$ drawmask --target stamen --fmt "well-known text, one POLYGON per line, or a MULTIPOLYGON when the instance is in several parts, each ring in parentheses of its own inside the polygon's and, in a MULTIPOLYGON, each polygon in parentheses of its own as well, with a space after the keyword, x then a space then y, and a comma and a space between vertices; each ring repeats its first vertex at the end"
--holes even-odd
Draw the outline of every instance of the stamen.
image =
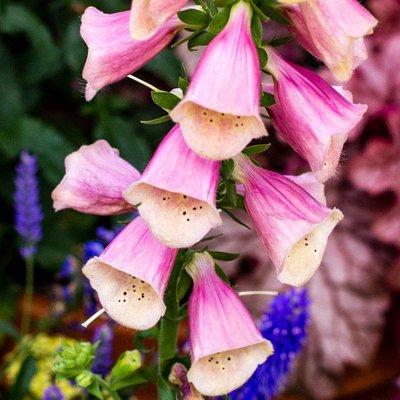
POLYGON ((280 293, 276 291, 244 291, 242 292, 238 292, 239 296, 246 296, 257 295, 272 296, 276 296, 280 293))
POLYGON ((85 328, 86 328, 99 317, 106 311, 104 308, 102 308, 94 314, 88 319, 83 323, 80 325, 85 328))

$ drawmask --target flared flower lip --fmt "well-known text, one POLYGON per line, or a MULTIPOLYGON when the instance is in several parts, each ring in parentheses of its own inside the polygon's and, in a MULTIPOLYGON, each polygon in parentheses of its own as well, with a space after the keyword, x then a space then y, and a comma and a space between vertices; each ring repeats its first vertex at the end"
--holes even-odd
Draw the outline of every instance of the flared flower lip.
POLYGON ((154 289, 154 290, 163 302, 165 308, 165 304, 163 299, 164 293, 161 293, 159 289, 157 288, 144 277, 141 273, 133 275, 129 272, 121 267, 102 260, 101 256, 95 256, 88 261, 83 268, 83 272, 87 265, 96 263, 100 263, 121 272, 144 281, 145 282, 154 289))
MULTIPOLYGON (((219 353, 237 350, 241 350, 249 347, 256 346, 260 344, 264 344, 266 345, 265 350, 266 355, 269 356, 273 354, 274 350, 271 342, 260 335, 260 336, 259 340, 249 344, 238 347, 227 347, 229 346, 224 347, 219 350, 219 353)), ((217 353, 209 353, 196 357, 192 356, 192 366, 199 361, 204 358, 205 358, 209 357, 217 353)))
MULTIPOLYGON (((140 180, 136 182, 135 182, 128 187, 123 193, 123 198, 130 204, 132 204, 129 199, 129 193, 133 190, 137 189, 139 185, 145 185, 145 186, 157 188, 161 190, 164 190, 171 193, 185 195, 194 199, 205 202, 206 203, 215 211, 216 215, 218 215, 221 222, 222 223, 219 210, 216 207, 215 203, 211 203, 209 200, 201 199, 195 196, 189 192, 188 191, 176 192, 169 190, 171 189, 161 183, 156 186, 150 183, 143 179, 140 180)), ((136 204, 132 206, 139 206, 139 204, 136 204)))
MULTIPOLYGON (((344 217, 343 213, 337 208, 333 208, 329 214, 323 220, 318 223, 314 224, 311 228, 305 229, 299 234, 297 239, 290 247, 283 261, 281 266, 282 270, 278 273, 278 278, 281 282, 286 283, 285 276, 287 276, 287 272, 284 267, 286 263, 287 259, 296 243, 315 229, 319 226, 332 219, 336 221, 336 224, 340 222, 344 217)), ((308 282, 312 278, 319 267, 320 263, 314 265, 316 267, 309 271, 309 273, 305 276, 304 276, 302 280, 291 284, 295 286, 301 286, 308 282)))

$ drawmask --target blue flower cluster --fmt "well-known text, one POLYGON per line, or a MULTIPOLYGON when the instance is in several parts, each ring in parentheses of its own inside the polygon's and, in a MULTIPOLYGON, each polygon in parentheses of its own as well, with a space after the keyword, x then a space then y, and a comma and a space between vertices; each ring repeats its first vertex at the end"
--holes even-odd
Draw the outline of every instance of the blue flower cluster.
POLYGON ((20 250, 21 256, 26 259, 32 257, 37 251, 37 243, 41 240, 42 234, 41 223, 43 216, 40 204, 37 174, 37 161, 35 157, 24 151, 20 156, 20 161, 16 169, 14 201, 15 213, 15 228, 22 240, 20 250))
POLYGON ((104 376, 108 374, 110 370, 112 363, 112 349, 114 334, 112 327, 106 323, 99 326, 95 329, 94 335, 92 339, 92 343, 99 343, 95 356, 92 367, 92 372, 104 376))
POLYGON ((271 341, 274 347, 274 354, 268 358, 266 362, 259 367, 243 387, 230 394, 230 397, 234 400, 268 400, 279 393, 282 389, 295 357, 302 349, 307 337, 307 328, 310 313, 309 310, 310 300, 306 289, 292 289, 289 291, 279 295, 274 299, 269 309, 262 318, 260 322, 260 331, 265 338, 271 341))
POLYGON ((46 389, 43 396, 42 400, 64 400, 64 397, 60 389, 55 385, 52 385, 46 389))

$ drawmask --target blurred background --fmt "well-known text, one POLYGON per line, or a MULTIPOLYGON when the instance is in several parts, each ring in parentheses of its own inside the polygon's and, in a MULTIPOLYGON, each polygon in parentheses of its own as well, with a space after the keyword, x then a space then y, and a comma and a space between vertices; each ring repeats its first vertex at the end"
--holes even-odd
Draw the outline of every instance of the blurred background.
MULTIPOLYGON (((84 101, 81 73, 87 50, 79 34, 80 16, 88 5, 93 5, 108 13, 128 9, 128 1, 77 1, 67 0, 39 1, 34 0, 14 1, 2 0, 0 4, 0 164, 1 174, 0 197, 0 271, 1 291, 0 314, 0 353, 4 362, 16 361, 16 353, 6 356, 13 349, 12 330, 19 322, 21 298, 25 277, 25 267, 20 252, 21 243, 15 230, 15 175, 21 152, 26 151, 37 158, 43 232, 38 248, 34 270, 36 288, 33 300, 34 331, 89 339, 94 332, 81 332, 77 324, 96 307, 95 299, 80 274, 81 262, 100 251, 115 233, 119 218, 98 218, 69 211, 53 212, 50 194, 63 175, 65 155, 102 137, 118 149, 123 157, 142 170, 162 137, 169 128, 169 124, 145 125, 139 122, 162 116, 162 111, 152 103, 149 90, 127 79, 103 91, 90 103, 84 101)), ((400 234, 400 0, 371 0, 364 2, 381 22, 375 35, 367 39, 369 58, 356 72, 346 88, 353 92, 354 101, 370 105, 365 119, 351 134, 337 175, 326 187, 329 203, 340 208, 347 216, 331 238, 323 265, 309 285, 312 318, 306 347, 299 359, 284 399, 398 399, 396 379, 400 372, 399 342, 400 234)), ((227 218, 223 227, 224 236, 214 245, 215 249, 242 253, 238 260, 225 266, 233 282, 241 289, 280 289, 273 270, 254 234, 227 218)), ((182 61, 190 73, 198 57, 198 53, 188 53, 182 46, 177 51, 165 50, 135 75, 162 89, 169 90, 177 86, 182 61)), ((269 129, 272 146, 260 161, 266 166, 287 174, 296 174, 306 171, 306 164, 269 129)), ((280 49, 290 61, 313 68, 331 81, 329 73, 293 41, 280 49)), ((115 333, 114 357, 120 349, 129 348, 132 340, 128 331, 118 328, 115 333)), ((253 297, 247 304, 259 315, 267 308, 268 300, 257 301, 253 297)), ((9 370, 0 377, 3 388, 14 384, 16 373, 9 370)), ((36 381, 38 397, 49 378, 44 375, 36 381)), ((271 37, 284 28, 272 25, 267 34, 271 37)), ((37 339, 46 348, 48 336, 37 339)), ((9 399, 4 388, 2 398, 9 399)))

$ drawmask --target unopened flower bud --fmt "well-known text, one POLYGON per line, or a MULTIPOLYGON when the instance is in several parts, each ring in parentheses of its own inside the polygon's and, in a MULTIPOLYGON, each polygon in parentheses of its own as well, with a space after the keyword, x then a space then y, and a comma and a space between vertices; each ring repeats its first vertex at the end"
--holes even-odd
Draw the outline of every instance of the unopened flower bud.
POLYGON ((93 374, 92 372, 86 370, 86 371, 81 372, 76 378, 76 381, 77 385, 83 388, 85 388, 89 387, 92 383, 94 379, 93 374))
POLYGON ((74 378, 82 372, 82 371, 90 369, 92 364, 97 346, 87 342, 79 342, 75 344, 64 343, 62 347, 58 352, 53 367, 54 372, 58 375, 65 378, 74 378))
POLYGON ((140 368, 141 364, 141 356, 139 350, 135 350, 131 351, 127 351, 122 354, 117 361, 112 370, 111 374, 114 379, 124 379, 130 377, 136 370, 140 368))

